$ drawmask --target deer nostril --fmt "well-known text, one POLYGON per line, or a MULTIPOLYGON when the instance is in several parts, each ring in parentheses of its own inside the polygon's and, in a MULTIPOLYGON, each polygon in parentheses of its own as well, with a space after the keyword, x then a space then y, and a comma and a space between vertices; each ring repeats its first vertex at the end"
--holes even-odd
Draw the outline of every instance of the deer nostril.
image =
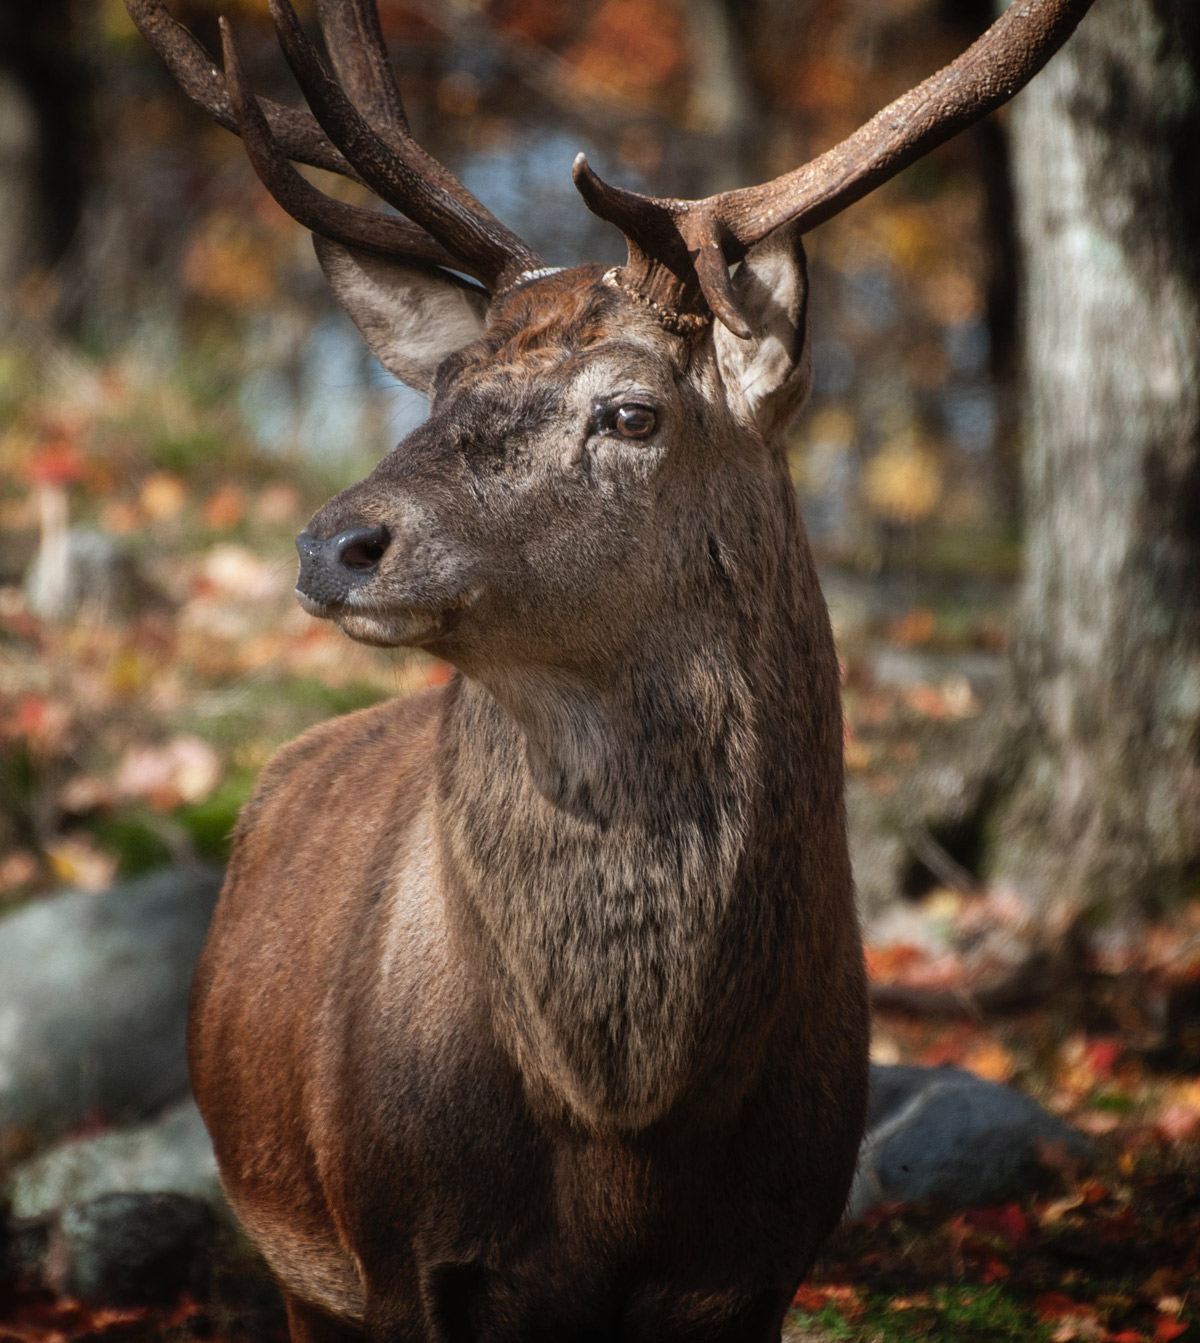
POLYGON ((357 572, 367 572, 376 568, 390 544, 390 535, 385 527, 380 526, 373 528, 365 528, 348 531, 335 538, 332 548, 343 566, 357 572))

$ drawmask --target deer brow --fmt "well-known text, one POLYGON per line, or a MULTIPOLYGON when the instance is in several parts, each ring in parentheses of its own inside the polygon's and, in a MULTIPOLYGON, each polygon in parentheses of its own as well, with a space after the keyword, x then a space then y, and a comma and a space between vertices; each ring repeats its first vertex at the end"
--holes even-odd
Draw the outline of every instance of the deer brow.
POLYGON ((448 427, 456 443, 463 448, 529 433, 553 417, 561 404, 560 388, 552 384, 509 381, 494 378, 470 384, 459 390, 447 408, 448 427))

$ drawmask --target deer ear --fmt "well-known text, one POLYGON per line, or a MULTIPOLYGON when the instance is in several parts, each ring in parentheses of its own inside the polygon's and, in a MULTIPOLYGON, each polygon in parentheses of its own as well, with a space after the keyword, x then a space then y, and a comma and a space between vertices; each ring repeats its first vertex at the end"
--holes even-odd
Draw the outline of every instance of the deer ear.
POLYGON ((357 326, 374 356, 404 384, 429 393, 438 366, 448 356, 478 338, 484 330, 489 302, 487 294, 474 284, 436 266, 390 261, 313 235, 316 254, 336 298, 357 326))
POLYGON ((812 383, 812 362, 808 331, 808 284, 805 254, 799 235, 781 228, 749 251, 732 280, 735 298, 753 333, 747 340, 734 335, 715 319, 712 327, 716 358, 726 387, 734 402, 768 439, 782 431, 806 399, 812 383))

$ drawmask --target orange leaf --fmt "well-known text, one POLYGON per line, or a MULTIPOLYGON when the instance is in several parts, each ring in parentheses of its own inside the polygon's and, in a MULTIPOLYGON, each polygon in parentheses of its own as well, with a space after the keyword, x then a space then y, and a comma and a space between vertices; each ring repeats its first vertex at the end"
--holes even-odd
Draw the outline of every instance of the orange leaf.
POLYGON ((898 978, 900 972, 925 959, 924 954, 919 948, 908 944, 894 944, 881 948, 867 946, 865 954, 868 974, 872 980, 885 981, 898 978))
POLYGON ((206 502, 203 515, 206 525, 215 529, 224 530, 232 529, 240 522, 245 510, 245 499, 243 491, 237 486, 228 484, 219 488, 206 502))
POLYGON ((1185 1321, 1178 1320, 1165 1316, 1159 1316, 1156 1325, 1153 1337, 1154 1343, 1169 1343, 1189 1330, 1189 1324, 1185 1321))
POLYGON ((935 624, 935 616, 933 610, 918 607, 911 609, 903 616, 892 622, 889 631, 890 641, 903 646, 910 646, 927 642, 934 632, 935 624))
POLYGON ((792 1305, 801 1310, 812 1313, 818 1313, 826 1305, 826 1297, 822 1292, 807 1285, 800 1285, 793 1299, 792 1305))
POLYGON ((1010 1051, 998 1041, 985 1039, 969 1050, 963 1059, 963 1066, 976 1075, 990 1081, 1001 1083, 1009 1081, 1016 1071, 1016 1061, 1010 1051))

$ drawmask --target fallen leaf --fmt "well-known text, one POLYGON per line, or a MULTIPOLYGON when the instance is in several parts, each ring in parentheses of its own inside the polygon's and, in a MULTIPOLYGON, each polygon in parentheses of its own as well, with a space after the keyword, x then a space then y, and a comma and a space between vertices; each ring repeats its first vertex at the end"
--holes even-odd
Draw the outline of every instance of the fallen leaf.
POLYGON ((1153 1337, 1154 1343, 1168 1343, 1188 1332, 1190 1325, 1186 1322, 1166 1316, 1158 1316, 1153 1337))
POLYGON ((114 790, 110 781, 95 775, 81 774, 69 779, 58 792, 57 801, 60 809, 68 815, 79 816, 108 806, 113 802, 114 790))
POLYGON ((65 746, 73 715, 72 707, 66 702, 38 694, 28 694, 21 698, 4 734, 25 740, 37 750, 51 754, 58 752, 65 746))
POLYGON ((1014 1203, 993 1209, 978 1209, 969 1211, 965 1216, 965 1224, 974 1230, 998 1237, 1012 1244, 1020 1243, 1028 1237, 1030 1226, 1029 1219, 1019 1205, 1014 1203))
POLYGON ((875 515, 897 523, 912 525, 931 515, 942 498, 943 485, 941 468, 933 452, 913 436, 907 435, 884 445, 867 463, 862 480, 863 497, 875 515))
POLYGON ((25 849, 19 849, 0 858, 0 894, 31 884, 38 876, 39 866, 35 853, 25 849))
POLYGON ((865 951, 867 969, 869 977, 873 980, 886 982, 900 977, 902 972, 925 960, 925 954, 918 948, 908 944, 893 944, 882 948, 868 946, 865 951))
POLYGON ((976 716, 980 710, 980 706, 967 677, 961 674, 956 674, 946 678, 941 684, 941 692, 949 717, 962 719, 976 716))
POLYGON ((254 520, 262 525, 274 527, 293 524, 299 519, 302 509, 302 502, 298 493, 292 486, 282 483, 275 483, 265 486, 258 494, 253 505, 254 520))
POLYGON ((927 608, 912 608, 903 616, 891 623, 888 630, 888 637, 894 643, 901 646, 911 646, 926 643, 935 631, 935 616, 933 611, 927 608))
POLYGON ((290 563, 285 567, 269 563, 244 546, 225 542, 212 547, 205 556, 200 573, 210 589, 246 600, 257 600, 289 591, 294 582, 294 566, 290 563))
POLYGON ((156 472, 145 478, 139 494, 139 505, 144 514, 155 522, 171 521, 182 511, 186 500, 186 490, 183 482, 178 476, 165 472, 156 472))
POLYGON ((826 1303, 826 1298, 823 1292, 804 1284, 799 1287, 793 1298, 792 1305, 796 1308, 811 1313, 816 1313, 823 1309, 826 1303))
POLYGON ((942 691, 934 686, 920 683, 910 687, 904 694, 905 703, 913 711, 927 718, 938 720, 953 716, 949 705, 942 691))
POLYGON ((1076 1127, 1093 1136, 1103 1136, 1113 1132, 1122 1125, 1119 1115, 1109 1112, 1089 1112, 1077 1115, 1073 1121, 1076 1127))
POLYGON ((872 758, 870 748, 860 741, 856 740, 849 740, 844 747, 844 766, 848 772, 857 773, 862 773, 869 769, 872 758))
POLYGON ((1009 1081, 1015 1074, 1017 1067, 1016 1061, 1010 1051, 998 1041, 985 1039, 968 1051, 962 1061, 964 1067, 976 1075, 992 1082, 1003 1083, 1009 1081))
POLYGON ((116 792, 127 799, 145 801, 158 811, 169 811, 184 803, 197 803, 209 797, 220 782, 222 771, 221 758, 212 746, 198 737, 184 734, 161 746, 145 745, 129 747, 123 755, 114 780, 116 792))
POLYGON ((1087 1313, 1087 1308, 1081 1303, 1063 1293, 1055 1292, 1047 1292, 1038 1296, 1032 1304, 1032 1309, 1039 1319, 1046 1322, 1054 1321, 1066 1317, 1072 1317, 1087 1313))
POLYGON ((204 521, 208 527, 220 530, 230 530, 240 522, 245 512, 245 494, 239 487, 226 484, 213 493, 205 503, 203 514, 204 521))
POLYGON ((1115 1066, 1124 1052, 1124 1046, 1120 1040, 1111 1038, 1094 1038, 1087 1041, 1084 1051, 1085 1060, 1092 1072, 1093 1080, 1104 1080, 1111 1077, 1115 1066))
POLYGON ((1200 1109, 1183 1101, 1176 1101, 1168 1104, 1157 1118, 1156 1129, 1170 1142, 1189 1142, 1200 1134, 1200 1109))
POLYGON ((83 890, 98 892, 111 885, 117 871, 117 859, 115 855, 100 850, 90 836, 71 836, 57 840, 46 846, 45 851, 55 877, 60 881, 83 890))

